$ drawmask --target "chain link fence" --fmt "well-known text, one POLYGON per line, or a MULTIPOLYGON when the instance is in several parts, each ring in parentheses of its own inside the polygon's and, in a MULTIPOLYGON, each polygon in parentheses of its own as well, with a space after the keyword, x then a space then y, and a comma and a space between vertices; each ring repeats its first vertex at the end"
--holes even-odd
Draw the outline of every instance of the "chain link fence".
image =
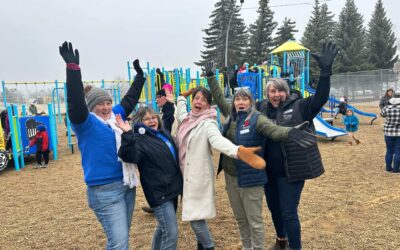
POLYGON ((346 96, 350 102, 357 102, 374 101, 379 100, 381 96, 383 96, 388 88, 392 88, 396 91, 400 86, 400 76, 391 69, 379 69, 381 70, 362 71, 356 72, 352 72, 340 74, 334 74, 331 79, 331 89, 330 94, 335 96, 338 99, 343 96, 346 96))

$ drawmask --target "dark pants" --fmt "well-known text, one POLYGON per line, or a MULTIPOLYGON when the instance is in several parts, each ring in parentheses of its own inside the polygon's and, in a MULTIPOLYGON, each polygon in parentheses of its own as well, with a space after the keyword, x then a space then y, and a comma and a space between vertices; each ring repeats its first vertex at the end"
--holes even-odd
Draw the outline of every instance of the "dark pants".
POLYGON ((298 207, 301 195, 304 185, 304 181, 289 183, 287 177, 277 177, 275 178, 269 178, 268 182, 265 186, 265 193, 268 207, 271 213, 277 236, 280 238, 288 238, 289 245, 290 249, 301 249, 301 227, 298 214, 298 207))
POLYGON ((386 171, 388 171, 399 172, 400 160, 400 137, 398 136, 384 136, 386 144, 386 154, 385 158, 386 164, 386 171), (392 168, 392 164, 393 162, 393 166, 392 168))
POLYGON ((42 154, 45 162, 45 164, 48 164, 49 160, 49 155, 50 151, 43 152, 39 151, 37 151, 36 154, 36 159, 37 163, 41 165, 42 159, 41 161, 42 156, 42 154))

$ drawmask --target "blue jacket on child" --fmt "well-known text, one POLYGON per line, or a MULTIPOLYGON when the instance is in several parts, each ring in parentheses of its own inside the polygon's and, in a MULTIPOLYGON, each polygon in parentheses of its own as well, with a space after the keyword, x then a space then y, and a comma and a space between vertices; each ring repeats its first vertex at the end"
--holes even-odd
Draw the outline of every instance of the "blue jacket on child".
POLYGON ((358 120, 357 116, 353 115, 352 116, 348 116, 346 115, 344 119, 344 124, 346 127, 346 131, 349 132, 356 132, 358 129, 359 120, 358 120))

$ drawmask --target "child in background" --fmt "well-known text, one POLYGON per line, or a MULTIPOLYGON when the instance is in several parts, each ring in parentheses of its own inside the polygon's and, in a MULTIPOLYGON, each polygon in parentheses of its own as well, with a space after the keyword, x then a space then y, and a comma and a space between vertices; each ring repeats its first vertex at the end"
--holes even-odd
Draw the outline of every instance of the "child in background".
POLYGON ((33 167, 36 169, 40 167, 47 168, 48 166, 50 149, 49 151, 49 143, 48 134, 44 125, 39 125, 38 127, 37 125, 37 130, 36 134, 29 144, 29 148, 36 144, 36 158, 37 164, 33 167), (43 154, 44 161, 44 165, 42 165, 42 156, 43 154))
POLYGON ((351 147, 352 143, 353 145, 352 140, 354 140, 357 146, 361 142, 356 138, 354 134, 358 129, 359 120, 358 120, 357 116, 354 115, 353 110, 349 109, 346 111, 346 115, 344 119, 344 124, 346 127, 346 131, 347 131, 350 138, 350 140, 348 143, 351 147))

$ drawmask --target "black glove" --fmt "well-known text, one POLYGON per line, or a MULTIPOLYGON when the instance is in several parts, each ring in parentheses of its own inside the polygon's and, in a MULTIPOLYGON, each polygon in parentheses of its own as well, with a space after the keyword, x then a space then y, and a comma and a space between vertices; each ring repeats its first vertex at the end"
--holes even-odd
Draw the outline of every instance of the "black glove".
POLYGON ((332 75, 332 66, 335 58, 339 50, 335 48, 337 46, 331 41, 327 42, 322 45, 322 50, 320 55, 314 54, 312 54, 313 58, 318 62, 320 69, 320 76, 328 76, 332 75))
POLYGON ((72 43, 67 43, 66 41, 61 45, 63 46, 59 46, 59 50, 60 54, 63 58, 66 63, 74 63, 79 65, 79 53, 77 49, 75 49, 75 53, 74 54, 72 43))
POLYGON ((310 147, 316 143, 316 136, 304 130, 308 125, 310 123, 307 121, 301 124, 296 126, 290 130, 288 136, 290 141, 292 141, 304 148, 310 147))
POLYGON ((216 67, 213 61, 209 61, 211 62, 207 62, 205 65, 205 73, 207 77, 209 77, 214 76, 216 69, 216 67))
POLYGON ((144 74, 144 73, 141 67, 140 68, 139 60, 137 59, 135 60, 134 60, 133 64, 134 68, 138 75, 139 75, 143 76, 144 74))

